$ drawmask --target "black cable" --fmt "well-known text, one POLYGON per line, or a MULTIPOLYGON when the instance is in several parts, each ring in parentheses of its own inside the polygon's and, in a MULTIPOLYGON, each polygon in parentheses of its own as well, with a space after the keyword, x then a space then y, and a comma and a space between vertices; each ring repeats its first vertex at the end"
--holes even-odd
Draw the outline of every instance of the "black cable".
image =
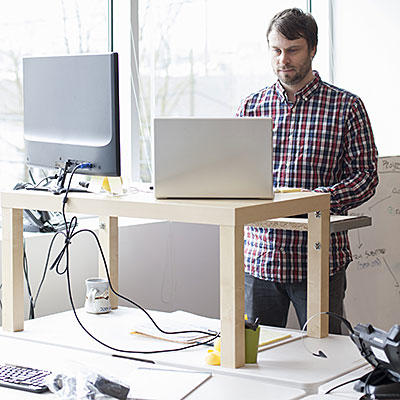
POLYGON ((364 384, 364 393, 370 397, 371 395, 371 393, 369 393, 369 382, 375 370, 374 370, 370 372, 367 377, 364 384))
POLYGON ((52 223, 51 220, 49 220, 44 223, 48 225, 43 228, 44 233, 45 232, 56 232, 65 229, 65 224, 63 223, 52 223))
POLYGON ((26 253, 25 240, 23 242, 23 267, 25 278, 27 289, 29 301, 29 319, 34 319, 34 306, 32 293, 29 278, 28 269, 28 262, 26 253))
POLYGON ((369 383, 373 376, 377 374, 381 371, 383 371, 383 375, 379 377, 373 382, 374 386, 378 386, 380 382, 384 381, 388 376, 388 371, 387 369, 383 369, 379 366, 377 366, 367 377, 364 384, 364 391, 366 395, 368 398, 373 399, 384 399, 391 400, 400 399, 400 393, 379 393, 375 394, 370 392, 370 388, 369 383))
POLYGON ((353 382, 355 382, 359 380, 360 380, 360 378, 357 378, 350 380, 337 385, 334 387, 333 387, 326 392, 325 391, 325 395, 329 394, 330 393, 338 388, 353 382))
POLYGON ((369 397, 366 397, 370 399, 383 400, 395 400, 400 399, 400 393, 383 393, 379 394, 369 394, 365 395, 369 397))
MULTIPOLYGON (((25 240, 23 246, 23 269, 27 288, 29 303, 29 319, 34 319, 35 317, 34 311, 38 297, 44 281, 46 275, 49 258, 47 258, 46 265, 37 291, 35 297, 33 296, 29 277, 29 269, 28 260, 26 252, 25 240)), ((33 183, 28 182, 20 184, 17 184, 14 188, 14 190, 22 189, 27 187, 38 188, 43 181, 47 181, 44 186, 48 185, 50 179, 55 179, 59 176, 57 174, 43 178, 40 182, 36 184, 36 183, 31 170, 29 168, 28 172, 33 183)), ((52 224, 51 221, 47 221, 52 231, 56 231, 60 229, 64 229, 64 224, 52 224)), ((0 299, 0 307, 2 310, 2 303, 0 299)), ((3 286, 0 284, 0 288, 3 286)))
MULTIPOLYGON (((33 303, 35 308, 37 300, 43 284, 47 273, 50 256, 50 252, 48 252, 46 260, 44 269, 42 275, 41 281, 40 281, 33 303)), ((53 245, 54 241, 57 236, 59 232, 57 232, 53 237, 50 243, 50 245, 49 250, 53 245)))
POLYGON ((46 184, 42 186, 44 187, 47 186, 49 184, 49 180, 53 179, 57 179, 58 177, 58 176, 56 173, 55 175, 47 176, 45 177, 36 184, 35 183, 34 188, 39 188, 42 182, 46 181, 46 184))
MULTIPOLYGON (((73 217, 70 224, 67 223, 65 213, 65 206, 67 202, 67 198, 71 183, 73 175, 80 166, 78 164, 73 170, 64 196, 63 203, 63 208, 62 212, 64 219, 64 221, 67 227, 65 236, 66 238, 64 246, 56 260, 58 265, 60 261, 65 252, 67 259, 67 263, 69 260, 69 245, 73 237, 78 234, 82 232, 86 232, 91 233, 94 237, 101 254, 108 280, 111 291, 120 298, 125 300, 138 308, 145 313, 159 331, 165 334, 200 333, 210 335, 210 332, 192 330, 171 332, 165 331, 159 327, 147 311, 143 307, 126 297, 116 292, 113 287, 110 278, 106 260, 99 240, 95 232, 91 230, 87 229, 82 229, 74 233, 74 231, 77 225, 77 218, 73 217)), ((68 264, 63 272, 58 271, 58 266, 57 267, 57 273, 62 274, 67 271, 68 264)), ((56 263, 54 263, 50 269, 53 269, 56 263)))
MULTIPOLYGON (((85 332, 93 339, 102 345, 114 351, 126 353, 149 354, 161 353, 179 351, 209 343, 221 335, 217 332, 213 333, 199 330, 186 330, 169 332, 161 329, 147 311, 137 303, 115 291, 112 285, 106 259, 99 240, 95 232, 88 229, 82 229, 75 232, 77 224, 77 218, 74 216, 69 223, 67 222, 65 208, 68 200, 68 196, 73 176, 78 169, 82 167, 78 164, 72 171, 65 193, 63 200, 62 213, 66 228, 65 232, 57 232, 55 236, 62 234, 65 238, 64 245, 52 264, 50 270, 55 269, 57 274, 62 275, 65 273, 67 277, 68 293, 72 309, 75 317, 78 323, 85 332), (118 297, 125 300, 143 311, 159 331, 165 334, 200 333, 212 337, 204 341, 179 348, 163 350, 143 351, 119 349, 105 343, 94 336, 81 322, 77 314, 73 299, 71 285, 69 266, 69 246, 73 237, 83 232, 87 232, 93 235, 95 239, 103 261, 107 277, 111 291, 118 297), (60 271, 60 263, 65 255, 65 268, 60 271)), ((52 241, 48 253, 50 255, 54 241, 52 241)))
POLYGON ((28 171, 28 173, 33 183, 33 185, 36 185, 35 178, 34 180, 33 174, 31 168, 29 168, 28 171))
MULTIPOLYGON (((365 399, 389 399, 393 400, 396 399, 400 399, 400 394, 398 393, 389 394, 385 393, 379 394, 370 393, 369 383, 375 373, 375 376, 380 369, 381 368, 377 367, 368 374, 364 384, 365 399)), ((340 384, 328 390, 325 395, 330 393, 336 389, 347 384, 360 380, 360 378, 356 378, 340 384)), ((374 381, 374 385, 378 384, 386 378, 387 378, 387 370, 385 370, 383 375, 378 379, 374 381)))
MULTIPOLYGON (((34 319, 35 315, 34 313, 37 301, 47 273, 49 261, 49 252, 47 257, 40 282, 37 291, 34 297, 32 292, 30 284, 29 275, 28 260, 25 248, 25 240, 24 242, 24 271, 27 288, 30 306, 29 319, 34 319)), ((59 232, 53 237, 51 241, 50 246, 51 248, 56 237, 59 232)))
POLYGON ((19 184, 17 184, 14 188, 14 190, 23 189, 28 188, 32 190, 33 189, 44 188, 54 179, 56 179, 60 176, 57 174, 47 176, 42 179, 36 184, 36 183, 30 170, 30 175, 32 182, 26 182, 19 184), (47 182, 42 186, 39 186, 45 181, 47 182))
POLYGON ((305 343, 304 339, 306 336, 306 328, 310 321, 317 316, 322 315, 328 315, 336 318, 343 322, 352 335, 353 333, 354 335, 354 331, 349 321, 342 316, 333 312, 327 312, 329 311, 325 312, 320 312, 313 315, 305 322, 303 326, 301 331, 302 335, 302 337, 301 337, 303 345, 308 352, 317 357, 327 358, 327 355, 321 350, 320 349, 318 353, 310 351, 307 347, 305 343))

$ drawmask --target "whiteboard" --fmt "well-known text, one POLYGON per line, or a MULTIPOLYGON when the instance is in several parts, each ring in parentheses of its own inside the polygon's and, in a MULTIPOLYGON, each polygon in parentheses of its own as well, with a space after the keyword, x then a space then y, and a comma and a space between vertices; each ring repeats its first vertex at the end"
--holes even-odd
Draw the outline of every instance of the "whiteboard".
POLYGON ((400 324, 400 156, 380 158, 378 163, 379 183, 375 196, 361 206, 350 211, 349 215, 366 215, 372 217, 372 226, 351 231, 349 233, 353 255, 353 262, 349 265, 347 273, 348 283, 345 301, 346 316, 353 325, 358 323, 371 324, 377 328, 387 330, 395 324, 400 324))

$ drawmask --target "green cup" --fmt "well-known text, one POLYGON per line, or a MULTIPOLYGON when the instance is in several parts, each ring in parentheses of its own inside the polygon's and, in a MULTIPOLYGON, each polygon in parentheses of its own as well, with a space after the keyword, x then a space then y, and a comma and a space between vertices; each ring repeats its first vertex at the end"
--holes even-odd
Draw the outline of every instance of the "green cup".
POLYGON ((245 329, 245 363, 257 363, 258 348, 260 331, 260 327, 258 326, 256 330, 249 329, 245 329))

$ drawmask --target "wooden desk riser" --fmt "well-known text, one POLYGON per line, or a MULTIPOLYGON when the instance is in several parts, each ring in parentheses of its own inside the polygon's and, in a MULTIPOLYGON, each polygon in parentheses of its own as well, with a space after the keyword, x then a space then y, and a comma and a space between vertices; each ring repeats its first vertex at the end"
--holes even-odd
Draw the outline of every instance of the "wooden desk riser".
MULTIPOLYGON (((306 192, 276 194, 274 200, 156 200, 153 194, 139 194, 117 197, 105 195, 70 193, 65 212, 97 215, 100 219, 99 235, 109 268, 113 287, 118 291, 118 217, 149 218, 183 222, 219 225, 220 229, 220 306, 222 351, 221 360, 222 367, 237 368, 244 365, 244 289, 243 230, 245 225, 276 218, 308 213, 308 294, 307 315, 311 316, 328 310, 329 302, 329 219, 330 194, 306 192)), ((10 331, 20 331, 24 329, 23 256, 23 209, 33 209, 51 211, 61 211, 63 196, 56 196, 50 193, 26 191, 25 190, 1 193, 3 217, 2 279, 3 283, 3 329, 10 331)), ((320 314, 311 320, 307 328, 307 334, 312 337, 320 338, 328 336, 328 317, 320 314)), ((117 308, 118 304, 116 297, 111 296, 112 308, 117 308)), ((104 267, 100 260, 99 269, 100 276, 105 276, 104 267)))

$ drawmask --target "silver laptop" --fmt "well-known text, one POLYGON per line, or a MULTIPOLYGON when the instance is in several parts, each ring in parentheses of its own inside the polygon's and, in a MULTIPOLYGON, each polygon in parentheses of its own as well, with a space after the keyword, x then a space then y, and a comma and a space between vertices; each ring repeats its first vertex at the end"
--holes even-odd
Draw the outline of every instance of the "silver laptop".
POLYGON ((156 198, 252 198, 269 199, 273 198, 272 155, 272 124, 270 118, 154 118, 154 182, 156 198))

